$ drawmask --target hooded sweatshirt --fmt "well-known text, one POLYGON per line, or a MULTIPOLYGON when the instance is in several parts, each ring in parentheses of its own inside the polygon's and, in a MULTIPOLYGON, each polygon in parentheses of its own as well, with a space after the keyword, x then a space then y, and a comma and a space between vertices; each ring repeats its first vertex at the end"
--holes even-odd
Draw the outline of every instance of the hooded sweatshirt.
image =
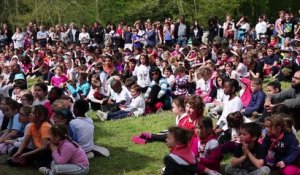
POLYGON ((176 145, 175 147, 171 149, 170 154, 168 155, 164 158, 165 168, 163 175, 196 175, 197 173, 197 169, 196 160, 194 155, 188 145, 176 145))

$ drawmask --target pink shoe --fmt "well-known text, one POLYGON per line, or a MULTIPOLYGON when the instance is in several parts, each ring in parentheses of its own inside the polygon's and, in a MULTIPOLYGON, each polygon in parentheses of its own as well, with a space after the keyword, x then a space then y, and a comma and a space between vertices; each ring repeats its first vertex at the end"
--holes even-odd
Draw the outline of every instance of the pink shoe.
POLYGON ((146 140, 151 139, 152 135, 150 132, 143 132, 141 133, 140 133, 139 137, 146 140))
POLYGON ((132 139, 132 143, 133 142, 136 144, 142 145, 146 144, 146 140, 139 137, 135 135, 133 135, 132 139))

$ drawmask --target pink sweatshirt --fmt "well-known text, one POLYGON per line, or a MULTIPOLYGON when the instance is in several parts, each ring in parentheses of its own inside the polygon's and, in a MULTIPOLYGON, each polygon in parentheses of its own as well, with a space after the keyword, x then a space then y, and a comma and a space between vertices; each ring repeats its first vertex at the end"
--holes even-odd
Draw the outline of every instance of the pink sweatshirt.
POLYGON ((75 164, 83 166, 89 166, 89 162, 87 157, 83 149, 78 145, 78 147, 75 146, 72 142, 67 139, 66 139, 62 141, 61 141, 58 146, 58 150, 57 151, 53 151, 52 154, 53 159, 57 165, 64 164, 75 164))
POLYGON ((61 82, 62 83, 64 83, 69 79, 64 75, 59 76, 61 77, 55 76, 54 75, 51 79, 51 85, 55 86, 56 87, 60 87, 61 82))

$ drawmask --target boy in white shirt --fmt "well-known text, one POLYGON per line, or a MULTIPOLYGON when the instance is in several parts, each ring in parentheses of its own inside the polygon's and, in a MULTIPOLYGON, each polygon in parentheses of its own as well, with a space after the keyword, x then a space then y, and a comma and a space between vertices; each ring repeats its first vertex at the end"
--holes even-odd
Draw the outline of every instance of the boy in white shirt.
POLYGON ((121 81, 116 79, 113 79, 111 83, 111 88, 113 91, 113 92, 107 102, 107 103, 102 105, 103 112, 99 110, 98 112, 97 110, 97 116, 101 119, 102 117, 107 115, 107 112, 115 112, 120 110, 120 106, 125 105, 123 106, 127 106, 130 104, 131 98, 130 94, 128 90, 125 86, 123 86, 121 81))
POLYGON ((141 94, 142 90, 142 88, 138 85, 133 85, 130 90, 130 91, 132 98, 131 103, 128 105, 120 105, 119 107, 121 110, 115 112, 109 113, 103 113, 103 115, 99 113, 98 117, 103 121, 106 120, 119 119, 134 115, 135 116, 139 116, 143 114, 145 110, 145 102, 141 94))

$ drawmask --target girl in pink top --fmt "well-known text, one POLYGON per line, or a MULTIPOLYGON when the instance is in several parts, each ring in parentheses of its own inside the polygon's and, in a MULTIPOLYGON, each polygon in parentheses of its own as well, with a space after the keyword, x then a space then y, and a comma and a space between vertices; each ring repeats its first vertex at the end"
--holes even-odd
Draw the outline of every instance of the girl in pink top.
POLYGON ((50 148, 52 152, 53 161, 51 164, 51 169, 44 167, 39 168, 39 171, 43 174, 47 175, 58 174, 64 174, 83 175, 88 174, 89 170, 89 162, 87 157, 83 149, 77 144, 71 140, 69 136, 67 136, 67 130, 66 126, 62 125, 54 125, 50 130, 51 141, 50 148))
POLYGON ((63 67, 59 65, 59 66, 56 67, 55 72, 55 77, 54 75, 51 79, 51 85, 55 87, 62 87, 60 86, 68 80, 68 79, 63 73, 63 67))

